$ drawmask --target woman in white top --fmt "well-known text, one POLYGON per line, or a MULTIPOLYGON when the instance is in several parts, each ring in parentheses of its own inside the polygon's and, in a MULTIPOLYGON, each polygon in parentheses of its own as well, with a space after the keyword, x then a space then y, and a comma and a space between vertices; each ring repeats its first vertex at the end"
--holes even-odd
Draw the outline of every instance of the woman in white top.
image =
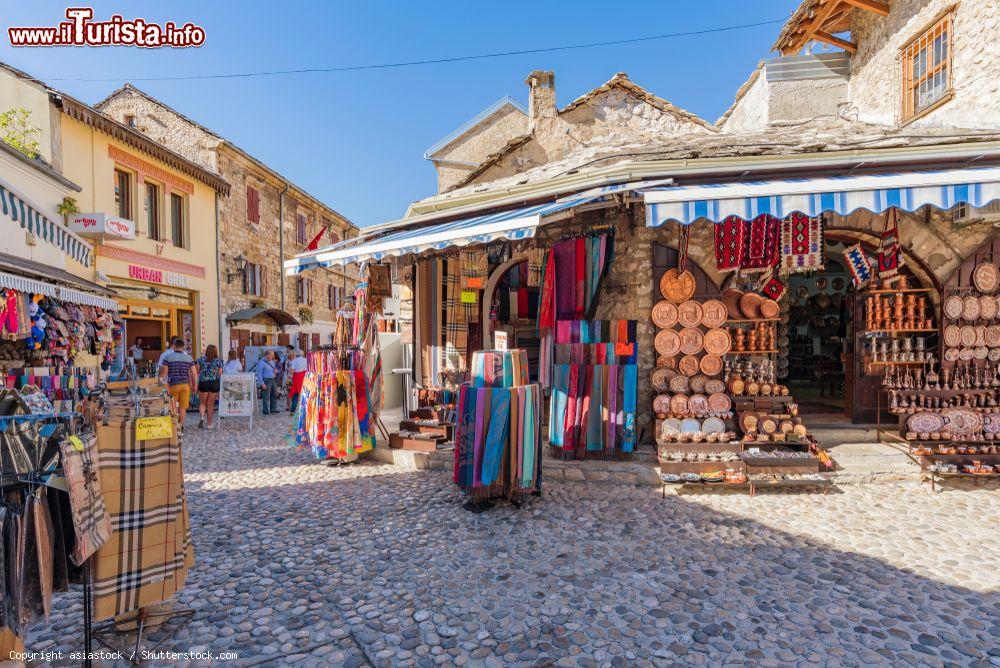
POLYGON ((228 374, 240 373, 244 370, 241 362, 240 362, 238 349, 230 349, 228 356, 228 360, 224 366, 223 373, 228 374))

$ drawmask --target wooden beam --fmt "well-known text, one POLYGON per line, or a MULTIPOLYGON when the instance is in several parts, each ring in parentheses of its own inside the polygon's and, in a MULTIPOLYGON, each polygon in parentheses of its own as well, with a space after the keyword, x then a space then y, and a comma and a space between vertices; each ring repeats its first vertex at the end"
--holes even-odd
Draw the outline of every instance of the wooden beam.
POLYGON ((873 12, 882 16, 887 16, 889 13, 889 6, 883 2, 876 0, 843 0, 846 4, 865 10, 873 12))
POLYGON ((800 35, 793 44, 792 53, 799 51, 802 48, 813 38, 816 31, 820 30, 826 22, 841 5, 841 0, 827 0, 827 2, 819 8, 810 22, 805 26, 800 35))
POLYGON ((855 43, 839 38, 824 31, 816 31, 813 36, 815 40, 824 42, 836 46, 840 47, 849 52, 854 53, 857 51, 857 46, 855 43))

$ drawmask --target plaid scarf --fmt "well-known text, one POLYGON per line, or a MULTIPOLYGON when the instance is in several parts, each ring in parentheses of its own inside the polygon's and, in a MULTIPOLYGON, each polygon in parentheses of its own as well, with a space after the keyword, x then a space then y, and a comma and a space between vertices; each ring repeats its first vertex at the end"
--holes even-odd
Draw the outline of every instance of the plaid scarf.
POLYGON ((79 450, 69 438, 63 439, 60 443, 64 476, 67 480, 72 519, 76 538, 74 551, 71 556, 73 563, 80 566, 106 542, 111 534, 111 525, 102 493, 97 464, 98 453, 96 435, 91 434, 78 440, 83 446, 79 450))

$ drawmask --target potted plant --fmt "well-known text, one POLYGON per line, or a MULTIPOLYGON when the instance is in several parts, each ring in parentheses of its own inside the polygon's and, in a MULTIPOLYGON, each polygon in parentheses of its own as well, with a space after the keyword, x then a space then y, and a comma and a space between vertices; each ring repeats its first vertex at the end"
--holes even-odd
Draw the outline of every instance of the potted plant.
POLYGON ((309 324, 313 323, 314 318, 312 309, 306 306, 301 306, 298 310, 298 314, 300 322, 304 324, 309 324))

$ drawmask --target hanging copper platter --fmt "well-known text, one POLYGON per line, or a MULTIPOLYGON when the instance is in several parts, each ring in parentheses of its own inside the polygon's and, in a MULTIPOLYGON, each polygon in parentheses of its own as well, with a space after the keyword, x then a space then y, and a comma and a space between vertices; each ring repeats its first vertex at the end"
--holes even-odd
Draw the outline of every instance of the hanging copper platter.
POLYGON ((743 295, 742 291, 735 289, 727 289, 722 294, 722 300, 727 310, 728 315, 730 319, 741 319, 744 317, 740 308, 740 302, 743 295))
POLYGON ((963 306, 962 317, 967 320, 977 320, 980 315, 979 301, 978 297, 969 295, 963 301, 963 306))
POLYGON ((724 381, 720 379, 709 379, 705 385, 704 391, 709 394, 713 394, 724 393, 726 389, 726 386, 724 381))
POLYGON ((687 328, 696 327, 702 323, 703 311, 701 304, 693 300, 689 300, 684 302, 677 307, 678 315, 677 320, 679 324, 687 328))
POLYGON ((747 433, 755 433, 757 430, 759 420, 756 414, 750 413, 745 413, 740 416, 740 425, 743 431, 747 433))
POLYGON ((658 355, 656 362, 656 366, 659 368, 676 369, 677 362, 675 357, 667 357, 662 355, 658 355))
POLYGON ((693 394, 688 400, 688 404, 687 406, 689 413, 698 416, 703 416, 709 412, 709 406, 708 399, 702 394, 693 394))
POLYGON ((989 349, 985 346, 977 346, 974 350, 974 359, 980 360, 984 360, 988 358, 989 349))
POLYGON ((661 293, 666 299, 676 304, 679 304, 690 299, 694 295, 696 287, 695 280, 693 275, 689 270, 680 271, 675 268, 666 271, 661 278, 659 285, 661 293))
POLYGON ((972 279, 973 284, 980 292, 989 293, 993 292, 997 287, 1000 282, 1000 273, 995 265, 991 263, 985 263, 977 266, 973 272, 972 279))
POLYGON ((761 318, 761 312, 760 308, 764 298, 758 294, 749 292, 743 294, 740 300, 740 309, 745 318, 753 320, 761 318))
POLYGON ((650 382, 654 390, 661 391, 666 391, 669 387, 669 382, 671 373, 670 369, 659 367, 652 372, 650 382))
POLYGON ((726 306, 722 301, 715 299, 705 301, 702 305, 703 312, 701 324, 710 328, 718 327, 724 324, 728 317, 728 312, 726 306))
POLYGON ((996 325, 989 325, 986 330, 986 345, 993 347, 1000 347, 1000 326, 996 325))
POLYGON ((950 347, 945 350, 944 355, 944 360, 948 362, 953 362, 958 361, 959 357, 959 349, 955 347, 950 347))
POLYGON ((704 344, 704 336, 700 330, 694 327, 686 327, 679 332, 680 346, 680 351, 687 355, 693 355, 702 351, 704 344))
POLYGON ((688 412, 688 396, 681 394, 675 394, 670 400, 669 406, 671 414, 678 416, 686 415, 688 412))
POLYGON ((769 319, 777 317, 780 312, 780 307, 778 303, 771 299, 764 299, 761 303, 759 308, 762 317, 769 319))
POLYGON ((961 345, 967 347, 971 347, 976 345, 977 338, 975 326, 966 325, 961 327, 961 345))
POLYGON ((705 333, 703 338, 703 342, 706 352, 713 355, 724 355, 730 352, 732 344, 731 337, 728 330, 721 328, 714 328, 705 333))
POLYGON ((721 392, 717 392, 709 394, 708 401, 709 407, 713 413, 725 413, 730 411, 732 405, 729 396, 721 392))
POLYGON ((995 363, 1000 361, 1000 347, 989 348, 988 359, 989 361, 995 363))
POLYGON ((975 354, 975 349, 970 347, 962 347, 959 352, 959 359, 963 361, 970 361, 974 358, 975 354))
POLYGON ((685 375, 678 374, 670 379, 669 384, 669 389, 674 392, 686 392, 689 388, 689 378, 685 375))
POLYGON ((654 325, 661 329, 670 328, 677 322, 678 314, 677 306, 669 301, 663 300, 654 305, 652 312, 652 318, 654 325))
POLYGON ((759 421, 758 426, 761 432, 767 434, 774 434, 778 428, 778 424, 776 420, 768 416, 759 421))
POLYGON ((705 354, 700 361, 700 366, 701 372, 707 376, 715 376, 722 372, 724 364, 722 359, 719 355, 713 354, 705 354))
POLYGON ((661 394, 654 398, 652 407, 654 413, 658 416, 664 416, 670 414, 670 409, 671 395, 661 394))
POLYGON ((961 346, 961 327, 954 324, 952 324, 945 327, 944 332, 944 341, 946 346, 953 347, 961 346))
POLYGON ((699 393, 703 393, 708 379, 704 374, 698 374, 690 378, 690 382, 689 385, 692 392, 699 393))
POLYGON ((986 346, 986 333, 987 327, 983 325, 979 325, 975 327, 976 333, 976 346, 986 346))
POLYGON ((991 295, 984 295, 979 297, 980 313, 981 320, 994 320, 998 314, 998 307, 996 298, 991 295))
POLYGON ((953 320, 961 318, 964 306, 962 298, 956 295, 952 295, 945 300, 943 310, 946 317, 953 320))
POLYGON ((695 355, 684 355, 679 362, 679 371, 686 376, 690 378, 698 373, 700 369, 699 360, 695 355))
POLYGON ((654 340, 654 346, 657 352, 664 357, 671 357, 677 354, 680 350, 681 345, 680 338, 675 330, 666 329, 657 333, 654 340))

